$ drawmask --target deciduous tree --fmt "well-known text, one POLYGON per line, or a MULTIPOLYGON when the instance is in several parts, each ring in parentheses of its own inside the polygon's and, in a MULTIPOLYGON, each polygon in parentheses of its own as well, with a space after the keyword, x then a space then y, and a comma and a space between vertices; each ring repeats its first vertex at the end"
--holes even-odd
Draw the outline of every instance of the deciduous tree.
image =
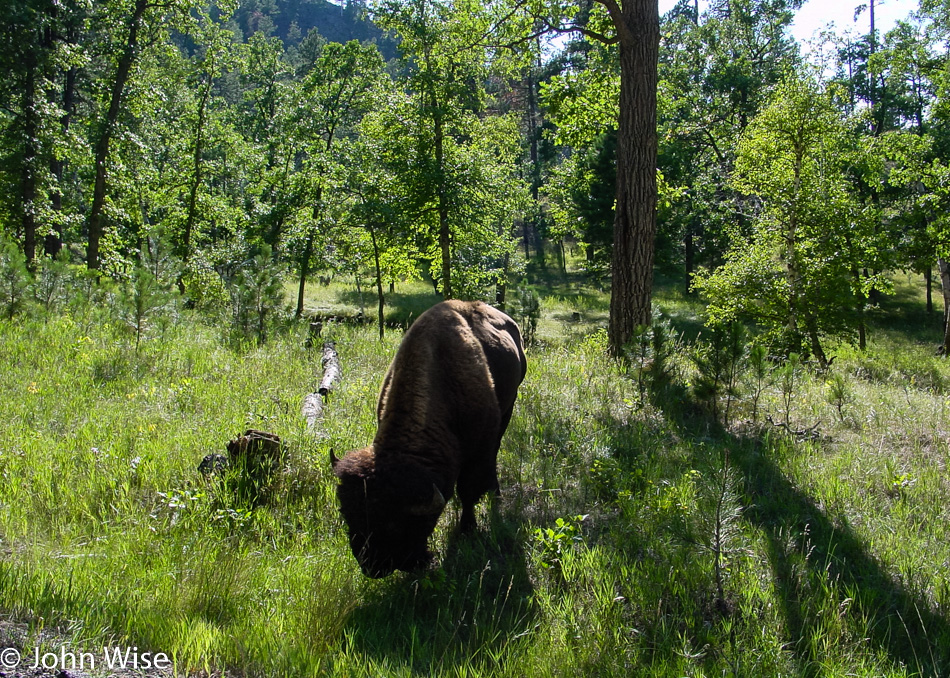
POLYGON ((86 220, 88 234, 87 265, 89 269, 99 269, 101 264, 100 245, 104 234, 108 168, 112 144, 124 105, 129 81, 136 63, 145 47, 163 38, 174 21, 187 17, 195 0, 113 0, 100 6, 94 22, 103 37, 112 61, 101 111, 94 127, 92 139, 94 180, 91 204, 86 220))
POLYGON ((884 282, 855 275, 857 268, 886 268, 873 258, 882 249, 875 240, 876 213, 867 212, 853 193, 848 172, 862 150, 855 136, 849 132, 832 104, 831 98, 810 75, 792 74, 777 88, 767 108, 753 120, 740 141, 733 182, 736 188, 759 204, 750 238, 738 239, 721 268, 697 280, 697 286, 710 298, 709 314, 715 323, 749 318, 767 327, 779 348, 787 353, 810 353, 823 365, 828 364, 822 341, 825 335, 847 335, 855 331, 867 286, 884 282))
MULTIPOLYGON (((341 152, 337 149, 340 138, 355 135, 360 118, 380 104, 389 89, 381 57, 375 47, 352 41, 346 44, 332 43, 323 46, 298 90, 294 127, 304 149, 299 179, 304 185, 306 215, 296 237, 299 242, 297 316, 302 315, 306 281, 309 274, 316 240, 324 224, 328 185, 340 162, 341 152)), ((343 191, 337 190, 335 198, 342 197, 343 191)))

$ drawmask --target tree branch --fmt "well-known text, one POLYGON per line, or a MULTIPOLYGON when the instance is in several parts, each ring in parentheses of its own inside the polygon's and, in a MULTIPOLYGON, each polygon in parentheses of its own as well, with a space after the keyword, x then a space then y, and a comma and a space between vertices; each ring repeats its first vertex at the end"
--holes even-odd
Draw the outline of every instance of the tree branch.
POLYGON ((617 31, 617 35, 615 40, 611 44, 618 42, 622 39, 626 39, 628 44, 632 37, 624 19, 622 8, 617 0, 594 0, 605 7, 617 31))
MULTIPOLYGON (((564 35, 574 33, 579 33, 587 37, 607 45, 617 44, 620 40, 619 29, 617 35, 609 36, 574 23, 565 26, 552 23, 549 17, 531 13, 531 18, 538 22, 541 27, 529 35, 507 43, 492 45, 497 48, 511 49, 521 44, 538 38, 549 33, 564 35)), ((515 11, 511 11, 503 20, 496 23, 496 27, 513 15, 515 11)), ((607 0, 613 3, 619 12, 619 7, 614 0, 607 0)), ((615 23, 618 21, 612 17, 615 23)))

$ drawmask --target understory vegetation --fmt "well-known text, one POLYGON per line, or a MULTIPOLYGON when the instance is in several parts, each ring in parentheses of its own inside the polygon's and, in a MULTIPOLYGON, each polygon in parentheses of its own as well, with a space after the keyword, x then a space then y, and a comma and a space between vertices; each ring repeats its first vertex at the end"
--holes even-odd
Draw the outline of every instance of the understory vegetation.
MULTIPOLYGON (((933 350, 943 340, 938 321, 925 315, 915 277, 895 276, 895 294, 869 313, 869 347, 830 346, 827 370, 797 358, 773 362, 751 332, 738 326, 703 328, 700 304, 661 284, 654 327, 643 329, 621 368, 606 352, 607 295, 577 284, 524 288, 519 321, 535 325, 528 372, 499 459, 503 497, 481 503, 475 535, 457 535, 457 511, 451 503, 430 544, 439 554, 432 569, 373 581, 360 575, 338 513, 328 455, 365 445, 374 435, 375 397, 402 333, 393 328, 381 339, 374 325, 324 321, 322 339, 335 341, 344 373, 315 431, 307 428, 300 405, 320 380, 320 346, 305 347, 308 327, 266 316, 263 337, 236 312, 183 309, 173 294, 143 274, 116 289, 73 281, 69 297, 21 295, 22 303, 0 321, 0 608, 30 629, 24 648, 43 643, 43 630, 54 629, 77 648, 126 643, 171 656, 179 674, 402 676, 720 675, 935 676, 950 673, 950 366, 933 350), (250 427, 281 436, 286 454, 265 492, 252 501, 197 465, 250 427)), ((357 314, 358 293, 335 282, 313 290, 307 306, 328 315, 357 314)), ((421 284, 392 294, 393 326, 414 316, 434 300, 421 284)))

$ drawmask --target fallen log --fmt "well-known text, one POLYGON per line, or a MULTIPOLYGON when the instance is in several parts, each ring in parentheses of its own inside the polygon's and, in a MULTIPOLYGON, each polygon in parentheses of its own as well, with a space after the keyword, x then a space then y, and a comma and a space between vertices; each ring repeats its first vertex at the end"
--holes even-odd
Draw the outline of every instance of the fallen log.
POLYGON ((305 396, 302 408, 302 415, 306 419, 309 431, 315 429, 323 415, 323 410, 331 392, 342 375, 342 369, 340 365, 339 356, 335 348, 335 342, 328 341, 323 343, 323 350, 321 360, 322 378, 316 391, 305 396))
POLYGON ((816 422, 812 427, 800 430, 793 429, 786 422, 775 422, 770 415, 766 416, 767 421, 775 427, 784 429, 787 434, 794 437, 800 441, 810 440, 815 441, 820 439, 821 435, 820 431, 818 431, 821 421, 816 422))
POLYGON ((321 381, 317 392, 326 399, 336 383, 342 375, 342 371, 340 366, 338 353, 335 349, 335 342, 329 341, 324 343, 321 361, 323 372, 323 377, 321 381))
POLYGON ((302 408, 302 415, 307 421, 308 429, 314 429, 322 417, 323 411, 323 402, 319 393, 315 392, 306 394, 302 408))

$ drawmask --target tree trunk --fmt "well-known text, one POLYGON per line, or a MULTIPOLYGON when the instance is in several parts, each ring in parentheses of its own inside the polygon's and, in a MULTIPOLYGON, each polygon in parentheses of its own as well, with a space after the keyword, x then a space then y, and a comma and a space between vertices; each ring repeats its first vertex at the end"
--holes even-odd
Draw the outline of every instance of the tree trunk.
POLYGON ((38 157, 40 153, 37 136, 38 129, 36 91, 38 65, 34 54, 30 54, 23 90, 21 94, 21 108, 24 120, 23 131, 24 144, 20 192, 21 225, 23 233, 23 246, 27 266, 32 270, 35 262, 36 244, 36 213, 38 157))
POLYGON ((496 286, 495 306, 500 310, 505 311, 506 307, 507 283, 510 266, 510 253, 506 252, 503 262, 503 267, 502 278, 496 286))
POLYGON ((864 317, 864 304, 862 300, 858 309, 859 317, 858 323, 859 345, 859 349, 862 351, 866 350, 867 346, 867 329, 864 317))
MULTIPOLYGON (((67 139, 75 104, 75 96, 78 71, 74 66, 65 71, 62 99, 63 114, 60 118, 62 137, 67 139)), ((63 211, 63 195, 62 188, 66 173, 66 161, 54 155, 50 164, 51 173, 57 179, 50 196, 52 209, 58 213, 63 211)), ((62 226, 57 226, 56 233, 51 232, 46 235, 44 246, 45 253, 54 258, 63 246, 63 233, 62 226)), ((70 43, 75 44, 74 36, 70 35, 70 43)))
MULTIPOLYGON (((60 32, 52 31, 49 37, 51 50, 57 41, 71 48, 76 48, 80 41, 81 27, 84 22, 85 12, 82 4, 71 0, 68 2, 54 3, 51 9, 51 15, 56 19, 62 16, 62 21, 54 21, 60 32)), ((54 93, 49 103, 59 103, 64 114, 60 118, 60 137, 68 140, 72 117, 75 111, 77 86, 79 71, 77 66, 70 66, 57 75, 61 76, 63 82, 58 102, 54 93)), ((51 209, 58 214, 63 212, 63 188, 68 162, 55 152, 50 159, 50 171, 55 181, 50 193, 51 209)), ((56 257, 64 244, 63 219, 54 219, 55 230, 47 230, 44 241, 44 252, 51 257, 56 257)))
POLYGON ((944 330, 943 355, 947 356, 950 355, 950 321, 950 291, 950 263, 940 257, 938 260, 938 269, 940 274, 944 305, 944 330))
POLYGON ((612 277, 609 328, 609 344, 614 356, 619 357, 639 326, 651 323, 651 303, 655 246, 657 194, 656 174, 657 148, 656 113, 657 68, 659 44, 659 21, 657 0, 627 0, 621 8, 611 0, 606 0, 605 4, 618 31, 620 48, 621 86, 618 129, 616 206, 612 260, 612 277))
POLYGON ((198 193, 203 179, 203 167, 204 139, 207 108, 213 82, 213 79, 209 73, 201 91, 198 106, 198 117, 195 131, 194 148, 192 160, 193 166, 193 175, 189 195, 186 221, 179 254, 183 262, 187 262, 190 254, 192 235, 197 218, 198 193))
POLYGON ((41 165, 54 170, 56 153, 46 150, 41 139, 43 123, 42 116, 43 103, 42 99, 48 97, 48 82, 54 78, 51 67, 57 40, 61 39, 58 33, 61 22, 59 3, 50 2, 35 6, 36 13, 43 16, 37 23, 26 28, 27 34, 13 40, 18 43, 22 40, 26 44, 18 44, 23 77, 19 103, 24 126, 17 133, 23 140, 19 203, 24 252, 27 268, 34 271, 38 243, 37 234, 41 178, 41 165))
POLYGON ((88 231, 87 266, 90 270, 100 269, 100 243, 103 233, 103 211, 106 194, 107 165, 112 138, 124 98, 125 86, 130 76, 133 64, 138 54, 138 37, 144 14, 148 6, 148 0, 136 0, 133 12, 128 25, 128 37, 117 65, 112 85, 109 106, 105 117, 101 122, 99 133, 95 145, 95 156, 94 160, 95 174, 93 198, 87 222, 88 231))
POLYGON ((696 295, 693 289, 693 279, 695 271, 695 249, 693 228, 692 223, 688 223, 684 241, 685 251, 684 259, 685 279, 685 295, 690 296, 696 295))
POLYGON ((934 310, 933 303, 933 283, 932 268, 929 264, 924 272, 924 276, 926 285, 926 311, 928 315, 932 315, 934 310))
MULTIPOLYGON (((430 84, 427 93, 431 110, 433 129, 433 139, 436 180, 436 192, 438 217, 439 221, 438 240, 441 256, 441 273, 442 293, 443 299, 451 299, 453 295, 451 283, 451 240, 448 199, 446 193, 446 176, 444 154, 444 125, 442 105, 433 85, 430 84)), ((427 48, 424 54, 425 70, 432 74, 431 55, 427 48)))
MULTIPOLYGON (((436 108, 434 120, 435 133, 434 137, 436 169, 438 176, 437 181, 439 228, 439 245, 441 253, 441 270, 442 294, 444 299, 454 298, 451 283, 451 243, 448 204, 445 187, 444 154, 444 129, 441 115, 436 108)), ((433 101, 434 106, 438 105, 433 101)))
POLYGON ((819 334, 817 327, 817 322, 814 316, 809 314, 806 319, 807 332, 811 343, 811 348, 813 356, 818 362, 821 369, 825 371, 828 367, 828 361, 821 344, 819 334))
POLYGON ((317 186, 312 215, 312 219, 313 223, 309 229, 305 246, 299 265, 300 268, 298 289, 297 304, 295 316, 298 318, 302 316, 303 312, 306 281, 309 274, 309 267, 313 252, 313 241, 315 236, 314 232, 322 210, 322 200, 323 186, 321 184, 317 186))
POLYGON ((375 233, 375 227, 370 224, 369 229, 373 248, 378 304, 378 319, 379 337, 381 341, 384 337, 385 326, 384 321, 384 305, 385 301, 382 280, 379 249, 375 233))
MULTIPOLYGON (((793 172, 794 177, 792 195, 792 204, 788 218, 787 230, 784 236, 784 252, 786 280, 788 287, 788 317, 786 322, 787 342, 787 353, 801 353, 804 348, 804 335, 800 328, 799 315, 805 309, 800 309, 801 301, 801 275, 797 250, 798 205, 801 192, 801 178, 804 161, 804 151, 800 137, 795 140, 795 158, 793 172)), ((811 329, 806 326, 806 333, 811 329)))
MULTIPOLYGON (((539 202, 541 179, 541 169, 537 120, 539 114, 537 100, 536 83, 533 72, 529 72, 527 84, 528 89, 527 96, 527 115, 529 142, 529 155, 531 166, 531 194, 533 203, 535 207, 531 212, 531 221, 537 238, 536 247, 540 264, 544 269, 543 243, 538 226, 539 202)), ((525 227, 525 240, 526 260, 528 257, 528 225, 526 220, 525 227)))
MULTIPOLYGON (((856 309, 858 317, 859 349, 863 351, 866 349, 867 341, 867 335, 865 319, 865 312, 867 304, 867 298, 862 289, 862 280, 860 271, 857 266, 853 264, 851 268, 851 273, 857 290, 856 295, 856 309)), ((850 238, 846 238, 846 243, 850 252, 851 248, 850 238)))
POLYGON ((360 310, 359 315, 361 319, 360 323, 365 316, 365 305, 362 288, 361 281, 358 269, 354 269, 355 282, 358 294, 360 306, 360 310))
POLYGON ((311 230, 307 237, 304 250, 299 263, 299 277, 297 301, 295 317, 299 318, 303 315, 306 280, 309 274, 309 262, 312 257, 313 245, 313 234, 311 230))

